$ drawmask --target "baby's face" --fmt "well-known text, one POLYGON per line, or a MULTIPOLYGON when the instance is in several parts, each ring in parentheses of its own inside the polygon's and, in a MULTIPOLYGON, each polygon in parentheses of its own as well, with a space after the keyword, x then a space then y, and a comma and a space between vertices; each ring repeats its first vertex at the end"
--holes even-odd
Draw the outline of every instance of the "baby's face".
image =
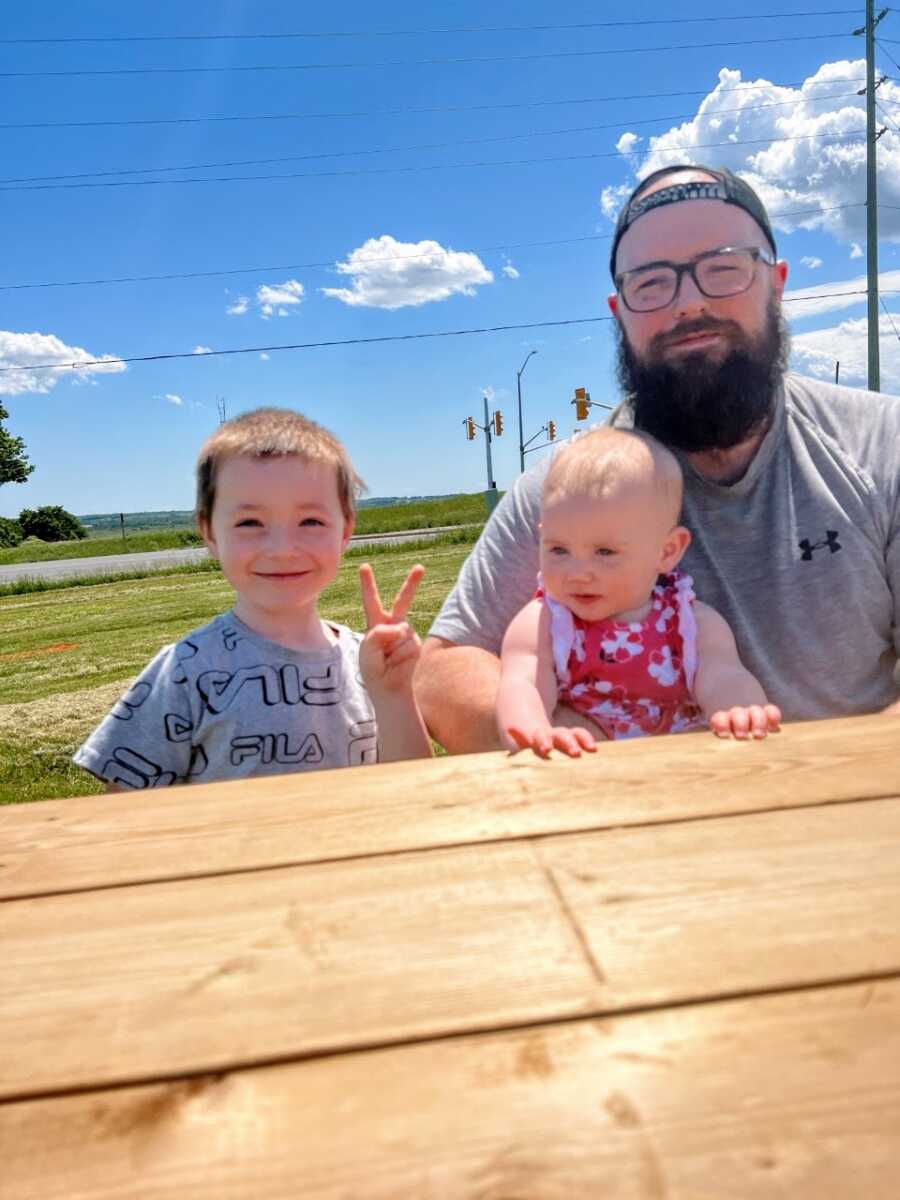
POLYGON ((666 551, 670 544, 671 523, 659 511, 658 499, 652 487, 623 487, 601 500, 557 492, 543 505, 540 540, 540 562, 545 592, 585 620, 596 621, 612 617, 625 621, 642 619, 648 610, 651 591, 660 572, 673 568, 666 551))
POLYGON ((251 625, 260 612, 270 616, 285 616, 314 606, 319 594, 335 577, 353 526, 341 509, 335 467, 289 455, 269 458, 232 457, 222 463, 217 476, 215 505, 210 526, 203 531, 210 550, 220 560, 223 572, 238 594, 237 614, 251 625))

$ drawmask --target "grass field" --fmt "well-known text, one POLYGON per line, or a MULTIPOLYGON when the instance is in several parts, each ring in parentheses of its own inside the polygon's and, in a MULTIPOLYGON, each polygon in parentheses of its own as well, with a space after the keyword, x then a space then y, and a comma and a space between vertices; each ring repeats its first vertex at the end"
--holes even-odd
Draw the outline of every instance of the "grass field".
MULTIPOLYGON (((15 595, 0 598, 0 804, 102 791, 99 782, 67 762, 69 756, 158 649, 231 607, 233 592, 218 570, 209 569, 15 595)), ((438 541, 428 546, 383 548, 374 560, 382 595, 392 595, 414 562, 423 562, 428 569, 410 617, 421 635, 427 631, 471 546, 438 541)), ((364 625, 356 574, 363 555, 355 555, 343 564, 338 577, 322 598, 322 615, 358 629, 364 625)))
MULTIPOLYGON (((119 533, 107 531, 80 541, 53 543, 30 542, 13 548, 0 549, 0 565, 4 565, 171 549, 202 544, 199 534, 193 529, 177 528, 127 533, 124 543, 119 533)), ((487 516, 483 493, 443 498, 439 500, 427 500, 358 510, 356 532, 362 534, 468 524, 484 522, 487 516)))

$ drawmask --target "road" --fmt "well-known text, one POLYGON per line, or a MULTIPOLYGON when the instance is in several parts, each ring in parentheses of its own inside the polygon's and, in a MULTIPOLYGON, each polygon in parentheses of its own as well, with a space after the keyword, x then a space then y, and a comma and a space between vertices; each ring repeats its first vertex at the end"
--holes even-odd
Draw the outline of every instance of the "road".
MULTIPOLYGON (((89 576, 99 577, 124 572, 152 571, 200 562, 210 557, 205 547, 191 547, 184 549, 90 557, 8 565, 0 565, 0 584, 8 584, 24 578, 51 580, 89 576)), ((378 543, 400 544, 435 537, 443 533, 455 531, 460 525, 416 530, 398 531, 387 534, 374 534, 354 536, 351 540, 351 545, 364 545, 378 543)))

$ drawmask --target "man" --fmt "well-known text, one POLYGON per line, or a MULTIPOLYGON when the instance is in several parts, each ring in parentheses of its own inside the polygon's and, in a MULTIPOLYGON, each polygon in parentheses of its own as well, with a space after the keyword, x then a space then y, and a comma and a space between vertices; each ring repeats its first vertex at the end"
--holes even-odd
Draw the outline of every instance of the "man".
MULTIPOLYGON (((677 454, 685 475, 684 522, 694 534, 683 568, 693 575, 698 596, 725 616, 735 634, 741 658, 788 721, 896 709, 899 691, 894 672, 900 646, 900 400, 784 373, 789 348, 780 303, 787 276, 764 207, 748 184, 726 170, 680 165, 660 170, 640 183, 621 212, 612 244, 611 269, 616 290, 609 298, 619 341, 619 377, 627 398, 612 421, 651 432, 677 454)), ((417 680, 418 699, 433 735, 453 753, 499 747, 494 717, 501 638, 512 617, 534 592, 538 558, 537 519, 545 461, 524 474, 504 497, 465 565, 426 642, 417 680)))

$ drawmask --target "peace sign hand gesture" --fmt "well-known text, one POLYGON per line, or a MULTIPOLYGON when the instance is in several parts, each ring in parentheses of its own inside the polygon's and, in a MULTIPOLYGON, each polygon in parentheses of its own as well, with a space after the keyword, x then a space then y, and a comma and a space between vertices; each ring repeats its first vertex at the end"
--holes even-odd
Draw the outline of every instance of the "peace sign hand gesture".
POLYGON ((363 564, 359 570, 362 599, 368 629, 360 647, 360 670, 366 687, 373 699, 407 692, 411 694, 413 673, 420 654, 421 642, 409 623, 405 619, 426 569, 419 564, 412 568, 388 611, 382 604, 372 568, 369 564, 363 564))

